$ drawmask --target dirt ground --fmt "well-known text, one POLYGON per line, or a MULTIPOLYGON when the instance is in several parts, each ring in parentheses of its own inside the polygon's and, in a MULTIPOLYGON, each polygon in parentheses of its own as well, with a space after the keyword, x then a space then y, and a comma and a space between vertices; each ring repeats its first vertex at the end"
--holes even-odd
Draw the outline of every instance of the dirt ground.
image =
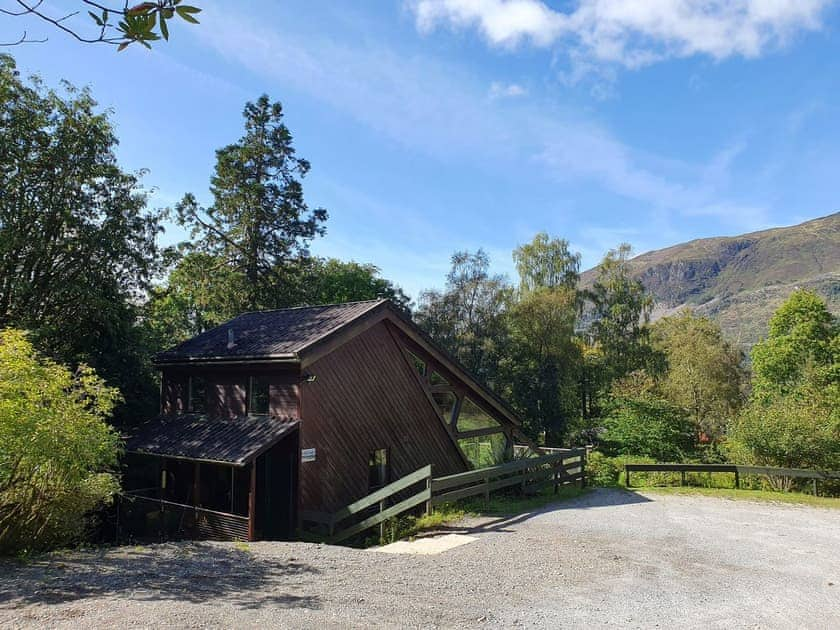
POLYGON ((576 499, 508 519, 471 519, 447 530, 475 536, 478 540, 436 555, 402 555, 301 543, 257 543, 247 546, 217 543, 188 543, 55 554, 27 564, 0 563, 0 627, 135 627, 428 628, 536 627, 723 628, 840 628, 840 510, 600 489, 576 499))

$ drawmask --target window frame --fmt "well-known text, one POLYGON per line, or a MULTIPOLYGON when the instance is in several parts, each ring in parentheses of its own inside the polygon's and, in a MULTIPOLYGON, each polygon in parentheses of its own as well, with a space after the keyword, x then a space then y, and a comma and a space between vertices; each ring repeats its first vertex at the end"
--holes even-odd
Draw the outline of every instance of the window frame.
POLYGON ((207 414, 207 381, 205 377, 201 376, 194 376, 190 375, 187 379, 187 394, 186 409, 187 413, 192 413, 207 414), (201 403, 202 410, 195 410, 193 401, 194 383, 195 380, 201 380, 203 385, 203 399, 201 403))
POLYGON ((247 383, 246 406, 247 415, 266 416, 270 414, 271 405, 270 394, 270 383, 266 377, 250 375, 247 383), (265 385, 265 411, 259 411, 254 409, 255 396, 254 395, 254 386, 256 381, 262 381, 265 385))

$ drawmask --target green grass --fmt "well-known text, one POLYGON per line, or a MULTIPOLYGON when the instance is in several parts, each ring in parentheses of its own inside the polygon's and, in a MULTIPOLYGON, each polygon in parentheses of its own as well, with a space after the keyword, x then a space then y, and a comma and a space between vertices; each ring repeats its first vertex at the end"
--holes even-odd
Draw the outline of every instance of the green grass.
POLYGON ((507 494, 491 495, 490 500, 485 502, 483 498, 471 498, 459 504, 465 511, 475 515, 513 515, 538 509, 557 502, 573 499, 589 492, 589 488, 581 488, 574 486, 566 486, 559 489, 558 493, 554 495, 553 488, 549 487, 534 495, 507 494))
POLYGON ((786 492, 724 488, 690 487, 666 487, 654 486, 638 487, 634 486, 628 490, 644 493, 679 495, 698 495, 723 498, 727 499, 769 502, 804 505, 827 508, 840 509, 840 498, 823 497, 797 492, 786 492))

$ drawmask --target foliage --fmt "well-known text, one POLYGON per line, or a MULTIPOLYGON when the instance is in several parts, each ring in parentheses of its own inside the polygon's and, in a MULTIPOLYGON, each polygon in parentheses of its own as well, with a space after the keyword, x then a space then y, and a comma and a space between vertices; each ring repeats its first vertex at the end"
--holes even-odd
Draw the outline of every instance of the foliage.
MULTIPOLYGON (((181 0, 159 0, 148 2, 141 2, 131 6, 127 4, 106 6, 101 3, 88 0, 82 0, 80 9, 66 13, 49 13, 42 7, 42 3, 35 0, 15 0, 20 8, 15 10, 0 9, 0 14, 13 17, 34 16, 68 34, 83 43, 102 43, 116 45, 119 52, 133 43, 139 43, 147 48, 151 48, 151 42, 169 39, 169 21, 176 17, 191 24, 199 24, 195 15, 201 12, 200 8, 183 4, 181 0), (89 34, 84 34, 72 27, 69 21, 87 8, 94 9, 85 11, 95 27, 89 34)), ((36 40, 28 39, 25 30, 22 36, 16 41, 0 44, 9 46, 32 42, 43 42, 47 39, 36 40)))
POLYGON ((297 303, 290 280, 300 262, 308 257, 308 244, 311 239, 324 233, 323 223, 328 217, 323 207, 310 210, 304 199, 301 180, 311 168, 307 161, 296 156, 290 132, 283 122, 283 106, 263 95, 254 103, 247 103, 244 110, 245 134, 240 140, 217 151, 217 162, 210 186, 215 204, 203 209, 192 194, 187 194, 176 208, 180 222, 190 229, 193 240, 189 248, 217 257, 227 268, 222 274, 237 276, 237 281, 230 288, 237 311, 284 307, 297 303))
POLYGON ((119 391, 109 387, 88 367, 81 365, 75 374, 65 367, 38 356, 22 331, 7 329, 0 333, 0 554, 67 544, 79 538, 84 532, 86 514, 95 507, 109 500, 119 487, 111 471, 116 466, 119 449, 119 437, 105 422, 119 399, 119 391))
POLYGON ((732 460, 741 463, 780 467, 840 470, 840 383, 827 384, 812 376, 808 376, 805 382, 796 389, 786 394, 777 394, 769 398, 755 397, 730 427, 725 445, 732 460))
POLYGON ((840 327, 828 310, 824 301, 812 291, 797 290, 777 309, 770 321, 768 337, 755 345, 752 352, 752 366, 754 374, 754 388, 758 395, 769 395, 786 392, 796 388, 807 366, 827 372, 826 377, 836 380, 840 377, 840 327))
POLYGON ((645 367, 650 358, 646 325, 649 320, 652 307, 652 299, 640 281, 632 278, 629 262, 632 252, 630 245, 622 243, 617 250, 610 250, 598 267, 598 276, 587 296, 593 306, 595 321, 592 327, 592 332, 604 355, 604 364, 609 374, 609 380, 622 377, 632 371, 645 367))
POLYGON ((840 469, 840 328, 827 311, 821 299, 809 291, 796 291, 772 316, 768 338, 753 348, 754 388, 750 402, 729 429, 726 444, 727 451, 735 462, 797 468, 840 469))
POLYGON ((697 430, 715 443, 720 437, 726 425, 737 412, 742 401, 741 384, 744 380, 741 353, 723 337, 719 327, 707 318, 693 316, 689 311, 657 321, 651 328, 652 347, 666 360, 659 386, 664 397, 674 404, 687 410, 697 430))
POLYGON ((519 291, 525 293, 544 288, 564 287, 575 290, 578 283, 581 257, 579 253, 572 254, 569 249, 569 242, 564 239, 550 239, 547 233, 543 232, 537 234, 530 243, 517 247, 512 254, 520 278, 519 291))
POLYGON ((142 401, 155 391, 141 332, 136 325, 138 312, 136 304, 158 267, 159 253, 154 240, 160 230, 159 215, 145 211, 146 197, 138 178, 119 169, 114 152, 117 142, 108 114, 98 113, 90 92, 64 84, 64 94, 45 89, 36 76, 27 83, 19 79, 12 58, 0 54, 0 191, 0 325, 32 330, 32 339, 41 350, 66 363, 86 362, 111 383, 124 389, 128 406, 123 415, 142 408, 142 401))
POLYGON ((599 487, 610 487, 618 485, 619 480, 622 469, 617 460, 606 455, 599 451, 593 451, 587 456, 586 467, 587 484, 599 487))
POLYGON ((439 344, 457 359, 471 372, 488 384, 495 384, 498 374, 498 363, 506 346, 507 329, 505 319, 505 311, 512 290, 508 281, 502 276, 489 274, 489 257, 482 249, 473 254, 465 251, 454 253, 451 260, 452 266, 446 278, 446 287, 444 291, 426 291, 421 294, 415 317, 418 324, 439 344))
POLYGON ((686 416, 685 410, 652 393, 645 393, 630 396, 617 392, 603 421, 605 431, 602 437, 602 448, 607 454, 651 457, 658 461, 681 461, 695 449, 696 434, 693 424, 686 416))
POLYGON ((541 287, 524 295, 512 306, 510 314, 510 345, 501 366, 504 372, 505 392, 522 417, 527 431, 534 437, 544 432, 546 445, 560 445, 569 424, 578 414, 579 405, 578 388, 581 360, 580 347, 574 341, 577 295, 575 290, 564 287, 553 288, 541 287))
POLYGON ((305 287, 302 291, 307 304, 327 304, 379 299, 389 299, 400 309, 408 313, 410 300, 401 289, 388 280, 380 276, 380 271, 375 265, 341 261, 333 258, 310 258, 304 271, 305 287))

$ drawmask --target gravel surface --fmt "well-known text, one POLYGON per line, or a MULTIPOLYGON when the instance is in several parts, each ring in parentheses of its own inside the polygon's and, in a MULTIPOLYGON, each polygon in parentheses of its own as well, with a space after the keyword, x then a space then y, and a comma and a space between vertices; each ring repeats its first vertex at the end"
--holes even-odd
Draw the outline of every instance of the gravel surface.
POLYGON ((533 627, 840 628, 840 511, 836 510, 690 496, 632 494, 618 490, 599 490, 536 512, 505 519, 470 519, 448 530, 477 536, 479 541, 434 556, 389 554, 302 543, 254 543, 246 551, 227 543, 185 543, 55 554, 25 565, 0 564, 0 627, 215 627, 368 628, 533 627))

